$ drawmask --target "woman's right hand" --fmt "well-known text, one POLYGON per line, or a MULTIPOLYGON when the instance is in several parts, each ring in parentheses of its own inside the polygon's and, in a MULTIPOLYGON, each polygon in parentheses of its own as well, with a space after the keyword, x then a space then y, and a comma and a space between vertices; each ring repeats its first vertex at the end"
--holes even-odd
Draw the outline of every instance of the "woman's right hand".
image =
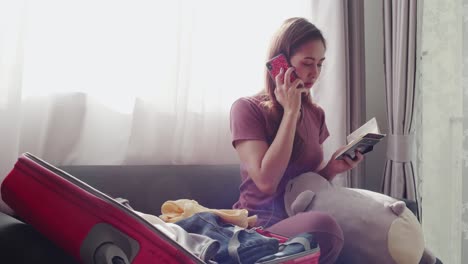
POLYGON ((298 113, 300 109, 301 105, 301 98, 302 93, 307 93, 307 89, 302 87, 304 87, 303 81, 298 78, 293 82, 291 84, 290 79, 291 75, 295 68, 291 67, 284 72, 283 68, 280 69, 280 73, 275 77, 276 87, 274 91, 277 101, 280 103, 284 110, 284 113, 298 113))

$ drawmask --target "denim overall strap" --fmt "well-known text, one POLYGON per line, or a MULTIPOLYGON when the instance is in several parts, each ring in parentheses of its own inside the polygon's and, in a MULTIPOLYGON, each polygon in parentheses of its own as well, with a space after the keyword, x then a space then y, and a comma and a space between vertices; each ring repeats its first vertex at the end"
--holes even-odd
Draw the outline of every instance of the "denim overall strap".
POLYGON ((311 249, 310 247, 310 243, 311 243, 307 238, 301 237, 296 237, 286 242, 281 244, 280 246, 280 250, 281 252, 281 248, 288 245, 297 243, 301 244, 304 248, 305 250, 303 251, 307 251, 311 249))
POLYGON ((236 263, 241 263, 239 254, 238 253, 238 249, 240 245, 239 237, 238 237, 240 232, 245 230, 237 226, 234 226, 233 235, 231 239, 229 240, 228 245, 228 250, 229 256, 238 262, 236 263))

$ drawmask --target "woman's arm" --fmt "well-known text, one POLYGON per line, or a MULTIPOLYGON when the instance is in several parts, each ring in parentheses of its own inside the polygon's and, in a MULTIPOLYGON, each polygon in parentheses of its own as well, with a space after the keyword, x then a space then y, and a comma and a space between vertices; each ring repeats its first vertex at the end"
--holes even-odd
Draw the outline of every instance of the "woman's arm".
MULTIPOLYGON (((356 158, 352 159, 346 155, 342 160, 337 160, 335 159, 337 156, 345 146, 341 147, 332 156, 330 160, 326 163, 324 159, 319 166, 315 171, 320 175, 327 179, 328 181, 332 181, 337 174, 347 171, 355 167, 363 160, 363 156, 360 152, 356 150, 356 158)), ((321 144, 322 150, 323 152, 323 147, 321 144)))
POLYGON ((242 163, 247 172, 261 192, 270 195, 276 192, 279 183, 288 165, 292 153, 294 138, 296 132, 297 122, 300 113, 299 111, 301 104, 301 97, 302 93, 307 93, 306 89, 300 87, 304 85, 301 80, 297 79, 292 83, 290 83, 290 76, 295 69, 289 68, 284 74, 282 68, 279 74, 275 77, 276 87, 274 91, 277 101, 283 108, 283 115, 278 130, 274 139, 270 146, 265 142, 257 140, 242 140, 235 143, 235 147, 242 163))
MULTIPOLYGON (((323 177, 330 181, 337 175, 335 174, 334 176, 333 174, 330 170, 329 172, 329 167, 327 167, 327 163, 328 164, 325 160, 326 159, 322 159, 321 163, 315 171, 317 173, 323 177)), ((320 147, 323 154, 323 144, 320 145, 320 147)))
MULTIPOLYGON (((321 172, 325 167, 327 165, 327 161, 326 163, 325 159, 322 159, 322 160, 320 164, 314 172, 315 172, 323 176, 321 173, 321 172)), ((320 144, 320 147, 323 154, 323 144, 320 144)))
POLYGON ((277 187, 288 165, 292 152, 298 114, 291 113, 285 114, 282 119, 277 133, 275 138, 270 146, 264 141, 258 140, 243 140, 236 143, 235 147, 239 157, 247 172, 261 192, 270 195, 276 192, 277 187))

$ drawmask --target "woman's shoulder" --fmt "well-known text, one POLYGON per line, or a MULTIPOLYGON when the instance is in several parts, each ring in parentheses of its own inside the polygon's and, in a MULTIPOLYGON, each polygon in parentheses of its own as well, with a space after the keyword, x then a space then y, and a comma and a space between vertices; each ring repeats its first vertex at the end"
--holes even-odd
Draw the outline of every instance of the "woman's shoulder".
POLYGON ((241 97, 237 99, 234 103, 234 104, 239 103, 247 104, 260 105, 264 102, 268 100, 266 96, 262 94, 256 94, 258 95, 247 96, 241 97))
POLYGON ((260 94, 257 95, 241 97, 234 101, 232 105, 232 109, 234 109, 240 107, 247 107, 255 109, 261 112, 263 108, 262 103, 266 101, 267 101, 267 99, 264 95, 260 94))
POLYGON ((264 96, 260 95, 256 95, 252 96, 247 96, 239 98, 232 104, 230 114, 232 119, 236 119, 234 120, 241 119, 243 120, 248 119, 253 119, 259 121, 265 122, 266 111, 265 106, 261 103, 265 101, 264 96))
POLYGON ((323 108, 318 104, 314 102, 312 102, 309 106, 308 108, 310 109, 310 114, 314 116, 319 120, 324 120, 325 118, 325 112, 323 108))
POLYGON ((324 111, 323 107, 322 107, 318 104, 314 102, 312 103, 314 110, 315 108, 315 112, 316 112, 320 115, 325 115, 325 111, 324 111))
POLYGON ((307 107, 311 112, 316 113, 324 113, 324 111, 322 107, 317 103, 311 100, 312 101, 310 101, 306 103, 307 107))

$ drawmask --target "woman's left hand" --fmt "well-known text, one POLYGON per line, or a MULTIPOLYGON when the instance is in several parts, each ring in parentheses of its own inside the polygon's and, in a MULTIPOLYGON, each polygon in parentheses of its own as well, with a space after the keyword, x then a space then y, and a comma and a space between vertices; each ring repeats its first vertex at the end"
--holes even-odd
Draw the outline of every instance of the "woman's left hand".
POLYGON ((344 155, 344 159, 336 159, 337 155, 341 152, 341 148, 334 153, 326 166, 324 171, 327 171, 327 173, 329 177, 325 177, 327 178, 331 181, 335 175, 347 171, 356 167, 363 159, 363 154, 356 150, 354 159, 350 158, 348 155, 344 155))

